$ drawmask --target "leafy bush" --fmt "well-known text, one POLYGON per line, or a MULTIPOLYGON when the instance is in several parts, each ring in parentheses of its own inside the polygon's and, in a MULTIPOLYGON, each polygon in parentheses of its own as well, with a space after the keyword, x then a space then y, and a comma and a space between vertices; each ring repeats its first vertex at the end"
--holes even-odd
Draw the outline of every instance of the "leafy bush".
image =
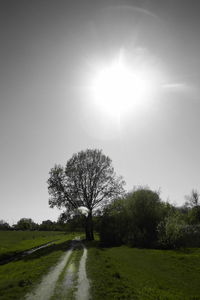
POLYGON ((122 244, 125 242, 127 223, 126 212, 124 203, 124 199, 120 199, 116 200, 106 208, 102 217, 99 223, 99 228, 100 238, 104 245, 109 246, 117 246, 122 244))
POLYGON ((196 205, 198 206, 195 206, 189 209, 188 215, 189 221, 189 223, 193 225, 198 224, 200 224, 200 205, 196 205))
POLYGON ((182 229, 183 245, 181 246, 188 247, 200 247, 200 226, 199 224, 197 225, 185 225, 182 229))
POLYGON ((158 243, 161 248, 169 249, 173 248, 186 247, 199 247, 200 245, 200 225, 195 225, 187 224, 185 220, 184 215, 182 214, 177 210, 168 215, 165 219, 158 224, 158 229, 157 227, 158 235, 158 243))
POLYGON ((113 246, 125 244, 135 247, 153 248, 174 249, 182 247, 200 247, 200 225, 197 221, 199 220, 199 206, 185 209, 186 208, 177 208, 167 203, 161 202, 160 198, 158 193, 147 188, 139 188, 122 199, 118 199, 114 201, 105 209, 98 227, 99 227, 100 237, 103 244, 107 246, 113 246))
POLYGON ((184 215, 177 211, 176 211, 166 217, 163 221, 159 223, 158 228, 158 240, 160 247, 169 249, 173 248, 186 247, 200 247, 200 225, 198 224, 192 225, 194 224, 187 224, 185 220, 184 215))
POLYGON ((133 246, 142 247, 154 247, 156 243, 157 237, 157 225, 161 220, 163 216, 164 212, 164 207, 160 200, 158 193, 151 190, 147 188, 140 188, 128 196, 126 200, 127 212, 128 221, 127 236, 127 242, 133 246))
POLYGON ((9 224, 3 220, 0 220, 0 230, 9 230, 10 228, 9 224))
POLYGON ((100 237, 102 242, 107 245, 115 245, 128 244, 132 246, 143 247, 155 247, 157 240, 157 227, 160 222, 166 213, 166 206, 160 201, 159 194, 147 188, 140 188, 132 193, 128 194, 125 198, 116 200, 110 205, 106 209, 102 217, 100 229, 100 237))
POLYGON ((182 246, 184 242, 183 241, 184 237, 183 233, 183 229, 186 224, 181 214, 177 211, 175 211, 168 215, 164 220, 159 223, 157 228, 158 234, 158 242, 161 248, 165 248, 168 249, 173 248, 177 248, 182 246))

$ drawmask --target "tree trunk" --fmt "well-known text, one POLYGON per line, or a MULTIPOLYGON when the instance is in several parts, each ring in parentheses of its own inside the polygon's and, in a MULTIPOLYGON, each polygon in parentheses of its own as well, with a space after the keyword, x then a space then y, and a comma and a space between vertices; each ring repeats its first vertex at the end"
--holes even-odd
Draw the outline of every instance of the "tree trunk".
POLYGON ((90 241, 93 240, 94 240, 93 229, 93 225, 92 214, 90 211, 87 217, 86 216, 85 232, 86 236, 86 240, 90 241))

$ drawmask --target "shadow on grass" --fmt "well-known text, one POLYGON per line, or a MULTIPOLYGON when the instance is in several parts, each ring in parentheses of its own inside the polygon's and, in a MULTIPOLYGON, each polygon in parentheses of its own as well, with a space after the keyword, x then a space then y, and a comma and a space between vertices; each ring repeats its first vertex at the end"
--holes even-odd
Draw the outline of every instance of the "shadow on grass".
POLYGON ((75 242, 76 241, 69 240, 62 243, 56 244, 52 244, 44 248, 38 250, 26 256, 21 258, 22 259, 25 261, 27 261, 39 258, 43 256, 45 256, 51 254, 53 252, 61 251, 65 252, 71 248, 73 244, 73 247, 76 247, 75 242))
POLYGON ((49 245, 40 249, 35 249, 32 253, 28 253, 27 250, 22 252, 10 253, 8 253, 0 257, 0 265, 6 264, 10 262, 22 260, 27 261, 39 258, 43 256, 49 255, 50 253, 58 251, 62 251, 65 252, 71 248, 79 250, 82 249, 82 243, 88 248, 97 248, 102 249, 99 241, 73 240, 70 240, 57 244, 52 243, 49 245))
POLYGON ((83 240, 83 242, 87 249, 95 248, 101 251, 105 251, 108 248, 110 248, 114 246, 109 246, 109 247, 105 245, 100 241, 99 240, 95 240, 91 241, 83 240))
POLYGON ((35 259, 49 254, 56 251, 61 251, 65 252, 66 251, 73 245, 73 247, 77 245, 74 245, 75 241, 69 240, 62 243, 56 244, 52 243, 46 246, 47 247, 43 247, 40 249, 33 249, 35 250, 31 253, 27 253, 29 252, 28 250, 19 252, 15 252, 7 253, 1 256, 0 259, 0 265, 3 265, 12 262, 22 260, 26 261, 29 260, 35 259))

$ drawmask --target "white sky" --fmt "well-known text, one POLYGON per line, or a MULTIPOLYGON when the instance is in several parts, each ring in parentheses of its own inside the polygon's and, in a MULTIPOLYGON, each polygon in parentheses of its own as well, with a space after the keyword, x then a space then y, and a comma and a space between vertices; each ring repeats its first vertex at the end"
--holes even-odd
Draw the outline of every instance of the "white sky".
POLYGON ((64 164, 75 152, 89 148, 99 148, 112 159, 117 174, 122 175, 127 183, 127 191, 135 185, 147 185, 154 189, 161 189, 161 198, 180 205, 185 201, 184 196, 194 188, 200 189, 200 167, 199 156, 200 150, 199 129, 200 125, 199 74, 200 60, 199 15, 200 9, 198 1, 157 1, 61 1, 29 1, 12 1, 0 1, 0 34, 1 38, 0 57, 0 196, 0 219, 8 220, 11 224, 22 217, 30 217, 37 222, 47 219, 56 220, 59 212, 48 208, 48 199, 47 182, 49 169, 56 163, 64 164), (95 106, 87 89, 96 66, 109 63, 122 48, 133 61, 137 54, 152 61, 163 75, 164 82, 162 91, 139 110, 130 111, 129 116, 122 116, 120 127, 110 118, 95 106))

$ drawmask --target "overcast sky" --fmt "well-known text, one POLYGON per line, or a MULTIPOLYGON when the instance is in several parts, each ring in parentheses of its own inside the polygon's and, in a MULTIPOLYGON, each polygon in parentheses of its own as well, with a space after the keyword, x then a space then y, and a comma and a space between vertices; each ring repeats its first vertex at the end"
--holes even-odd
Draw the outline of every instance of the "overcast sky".
POLYGON ((125 178, 127 191, 135 185, 147 185, 153 189, 161 189, 161 198, 180 205, 185 201, 184 196, 194 188, 200 189, 200 139, 199 135, 200 121, 200 90, 200 35, 200 5, 198 0, 184 0, 120 1, 114 0, 100 1, 94 0, 90 1, 28 0, 0 0, 0 182, 0 218, 13 223, 23 217, 29 217, 38 222, 47 219, 56 220, 59 214, 57 210, 48 208, 48 199, 47 182, 49 170, 57 163, 64 165, 73 153, 88 148, 99 148, 112 159, 116 172, 125 178), (155 96, 121 117, 120 126, 113 118, 94 105, 91 93, 88 88, 98 66, 102 64, 109 64, 122 49, 132 62, 137 58, 156 67, 162 78, 162 87, 155 96))

